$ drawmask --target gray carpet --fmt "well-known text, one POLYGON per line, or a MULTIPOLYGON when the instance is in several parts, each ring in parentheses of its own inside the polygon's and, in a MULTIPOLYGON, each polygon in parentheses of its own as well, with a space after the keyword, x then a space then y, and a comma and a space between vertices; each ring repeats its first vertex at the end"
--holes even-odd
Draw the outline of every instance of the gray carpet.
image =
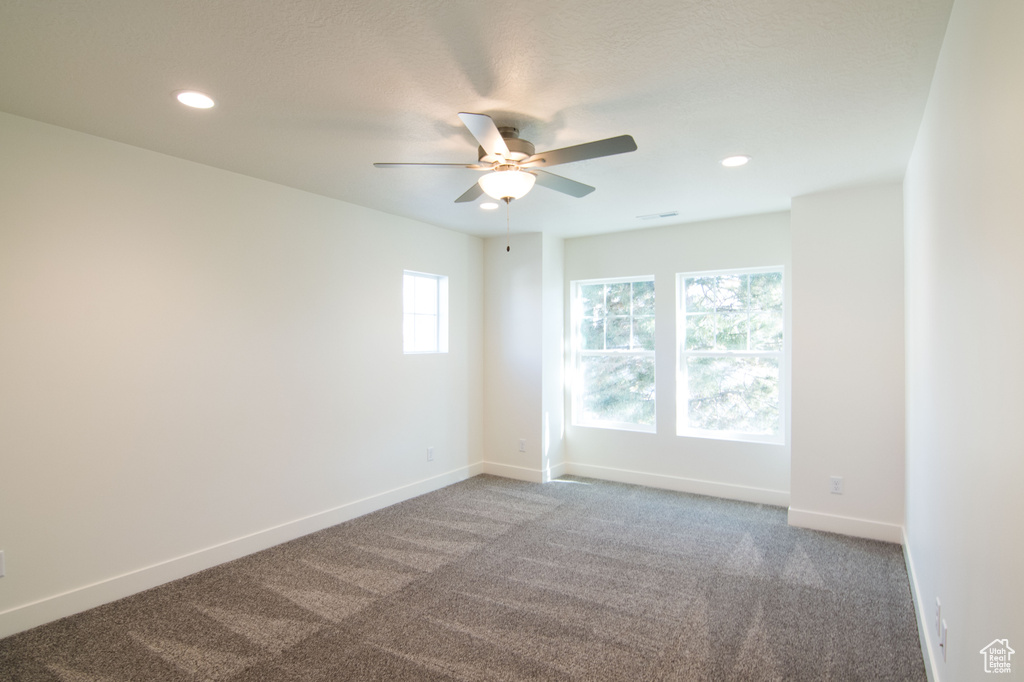
POLYGON ((584 479, 568 479, 544 485, 480 476, 358 519, 99 608, 0 641, 0 679, 75 682, 214 680, 249 681, 304 680, 926 680, 900 546, 787 527, 785 509, 584 479))

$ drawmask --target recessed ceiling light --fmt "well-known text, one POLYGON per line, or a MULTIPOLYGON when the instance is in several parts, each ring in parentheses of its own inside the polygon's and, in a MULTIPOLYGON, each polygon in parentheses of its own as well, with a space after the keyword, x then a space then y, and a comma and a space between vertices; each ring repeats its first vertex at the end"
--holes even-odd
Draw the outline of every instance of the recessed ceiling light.
POLYGON ((182 91, 175 93, 177 100, 183 104, 190 107, 204 109, 213 107, 215 103, 210 97, 202 93, 195 91, 182 91))
POLYGON ((745 155, 729 156, 722 160, 721 164, 726 167, 736 167, 743 166, 751 160, 751 157, 745 155))
POLYGON ((499 204, 492 202, 486 202, 480 204, 480 208, 484 210, 494 210, 498 208, 499 204))

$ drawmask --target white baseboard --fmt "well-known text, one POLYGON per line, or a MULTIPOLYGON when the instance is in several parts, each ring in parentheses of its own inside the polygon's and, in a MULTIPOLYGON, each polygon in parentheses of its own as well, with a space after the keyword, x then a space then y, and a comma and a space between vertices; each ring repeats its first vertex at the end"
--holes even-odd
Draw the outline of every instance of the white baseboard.
POLYGON ((477 463, 364 498, 327 510, 146 567, 0 612, 0 639, 55 620, 102 605, 282 543, 332 526, 472 477, 485 472, 482 463, 477 463))
POLYGON ((919 635, 928 682, 939 682, 937 662, 939 658, 932 646, 932 625, 930 619, 926 614, 932 613, 931 609, 926 607, 922 597, 911 554, 910 545, 904 528, 902 534, 902 548, 908 575, 919 635))
POLYGON ((550 465, 545 473, 545 483, 558 478, 559 478, 567 473, 566 468, 566 463, 562 462, 555 465, 550 465))
POLYGON ((777 506, 785 507, 789 505, 789 493, 785 491, 766 489, 707 481, 667 475, 633 471, 609 467, 571 462, 567 462, 562 465, 566 474, 645 486, 777 506))
POLYGON ((858 537, 896 543, 903 543, 903 527, 899 525, 797 509, 790 506, 788 513, 788 522, 790 526, 800 527, 858 537))
POLYGON ((485 461, 481 463, 482 469, 481 473, 530 482, 539 483, 544 483, 544 471, 530 468, 485 461))

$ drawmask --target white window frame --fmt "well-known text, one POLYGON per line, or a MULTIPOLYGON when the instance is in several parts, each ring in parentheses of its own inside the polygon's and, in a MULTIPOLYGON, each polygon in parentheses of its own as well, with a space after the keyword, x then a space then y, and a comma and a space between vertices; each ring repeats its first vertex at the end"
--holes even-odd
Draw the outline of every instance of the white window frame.
POLYGON ((448 353, 448 276, 408 270, 404 270, 402 282, 403 308, 403 353, 409 355, 438 354, 448 353), (430 280, 435 284, 436 303, 434 307, 435 313, 428 314, 417 312, 414 305, 412 310, 407 309, 408 302, 405 293, 406 284, 409 278, 430 280), (414 350, 415 330, 410 337, 408 323, 411 317, 415 329, 416 318, 429 317, 434 318, 436 329, 433 346, 429 349, 414 350))
MULTIPOLYGON (((624 422, 585 419, 581 403, 583 392, 583 376, 581 360, 587 356, 623 356, 651 358, 655 365, 655 396, 657 392, 656 350, 626 350, 622 349, 600 350, 582 350, 582 339, 581 324, 584 318, 582 307, 581 287, 586 285, 603 284, 616 284, 640 282, 650 282, 655 285, 655 275, 576 280, 570 282, 570 311, 572 364, 571 405, 573 426, 577 426, 649 433, 656 433, 657 425, 657 398, 655 397, 655 423, 648 425, 624 422)), ((631 300, 631 320, 633 316, 631 300)))
POLYGON ((676 273, 676 418, 677 436, 773 444, 785 444, 787 435, 788 375, 786 362, 789 339, 786 321, 786 300, 787 278, 784 265, 749 268, 740 268, 676 273), (689 351, 685 349, 686 331, 686 316, 685 279, 729 275, 748 275, 761 273, 780 273, 782 277, 782 310, 783 340, 781 349, 774 351, 757 351, 713 350, 689 351), (696 429, 688 427, 688 381, 686 359, 690 357, 767 357, 777 360, 779 369, 778 387, 779 391, 778 434, 758 434, 735 431, 696 429))

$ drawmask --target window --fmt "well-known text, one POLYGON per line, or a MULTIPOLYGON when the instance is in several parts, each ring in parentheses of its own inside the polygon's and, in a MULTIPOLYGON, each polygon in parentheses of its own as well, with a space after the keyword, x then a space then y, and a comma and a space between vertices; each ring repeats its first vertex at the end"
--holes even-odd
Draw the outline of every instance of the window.
POLYGON ((572 301, 571 314, 574 370, 572 411, 574 424, 578 425, 655 432, 655 293, 653 277, 607 280, 576 281, 572 283, 572 301))
POLYGON ((783 274, 781 268, 725 272, 677 274, 677 331, 678 357, 677 434, 685 436, 698 436, 767 442, 784 442, 782 386, 783 344, 783 274))
POLYGON ((448 353, 448 278, 445 276, 405 271, 403 283, 403 327, 404 349, 405 354, 424 353, 448 353))

